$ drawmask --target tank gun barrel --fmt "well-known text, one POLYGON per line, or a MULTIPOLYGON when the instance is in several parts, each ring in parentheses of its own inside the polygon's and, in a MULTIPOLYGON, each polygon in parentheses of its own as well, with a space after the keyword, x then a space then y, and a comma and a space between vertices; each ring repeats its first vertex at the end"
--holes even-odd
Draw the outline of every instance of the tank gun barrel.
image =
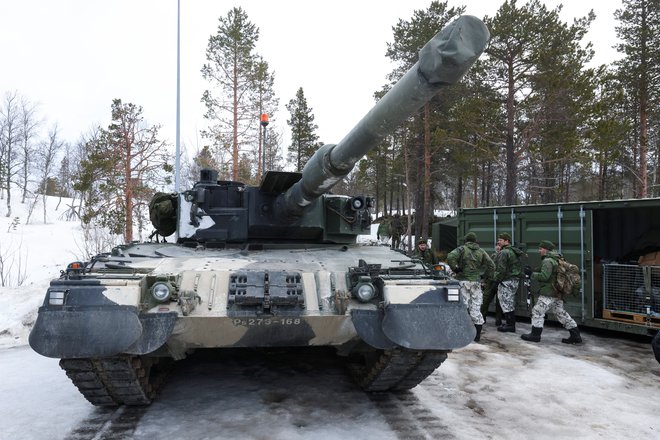
POLYGON ((336 145, 326 144, 317 151, 304 167, 302 178, 285 193, 280 196, 276 204, 276 210, 280 215, 294 220, 302 215, 306 207, 349 174, 359 159, 375 147, 387 136, 437 94, 444 87, 452 85, 459 81, 485 49, 490 36, 488 29, 483 22, 474 16, 464 15, 452 22, 435 35, 419 52, 419 60, 376 104, 348 134, 336 145))

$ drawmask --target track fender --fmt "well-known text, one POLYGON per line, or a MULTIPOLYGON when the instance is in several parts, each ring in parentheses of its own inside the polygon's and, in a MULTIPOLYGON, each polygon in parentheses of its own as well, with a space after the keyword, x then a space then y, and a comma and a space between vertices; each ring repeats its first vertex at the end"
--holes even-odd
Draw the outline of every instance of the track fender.
POLYGON ((169 313, 139 316, 136 306, 116 306, 73 306, 56 309, 41 306, 37 319, 29 337, 30 346, 38 353, 47 357, 68 359, 67 358, 105 357, 125 352, 137 354, 144 354, 152 351, 164 344, 172 331, 176 317, 176 313, 169 313))
POLYGON ((386 349, 398 346, 415 350, 450 350, 463 347, 473 341, 476 331, 465 306, 462 301, 448 302, 446 288, 434 288, 416 297, 411 303, 386 303, 378 310, 351 310, 351 318, 359 337, 371 346, 381 349, 386 349))

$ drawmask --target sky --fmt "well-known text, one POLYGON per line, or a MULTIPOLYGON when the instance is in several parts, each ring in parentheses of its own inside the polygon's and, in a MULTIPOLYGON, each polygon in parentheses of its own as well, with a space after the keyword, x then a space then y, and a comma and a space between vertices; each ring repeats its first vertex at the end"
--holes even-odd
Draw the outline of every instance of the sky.
POLYGON ((569 346, 559 341, 569 333, 555 326, 547 324, 539 344, 523 342, 518 335, 530 331, 530 323, 517 323, 517 334, 497 332, 489 316, 481 342, 451 352, 447 361, 409 394, 368 396, 357 388, 339 364, 314 357, 291 361, 230 359, 179 363, 155 402, 145 410, 125 407, 117 411, 96 409, 83 398, 58 366, 58 360, 42 357, 27 347, 28 334, 50 279, 55 278, 68 262, 82 258, 79 222, 62 220, 68 201, 49 196, 47 222, 43 222, 42 206, 37 204, 27 225, 29 204, 14 203, 11 218, 5 217, 7 207, 0 203, 0 253, 15 275, 25 273, 22 286, 0 288, 0 439, 37 440, 116 438, 139 440, 200 439, 263 439, 394 440, 398 438, 505 439, 616 439, 657 440, 660 434, 660 365, 655 361, 648 341, 595 333, 582 329, 583 346, 569 346), (14 216, 22 220, 12 228, 14 216))
MULTIPOLYGON (((49 128, 56 124, 63 139, 73 144, 94 126, 108 127, 112 100, 116 98, 142 106, 147 123, 162 125, 161 136, 174 146, 176 133, 177 0, 115 0, 111 2, 82 0, 22 0, 0 2, 0 53, 4 59, 0 72, 0 95, 14 90, 37 105, 44 119, 42 127, 49 128)), ((252 0, 225 2, 214 0, 181 0, 181 61, 180 65, 181 97, 181 144, 193 153, 204 144, 198 132, 205 128, 204 107, 199 98, 209 85, 201 76, 208 38, 216 33, 219 17, 225 17, 232 7, 240 5, 261 32, 256 50, 269 64, 275 75, 275 90, 280 102, 280 110, 272 116, 269 128, 289 138, 285 105, 301 86, 313 113, 321 142, 338 143, 373 105, 373 93, 386 83, 386 75, 394 68, 385 56, 387 42, 392 42, 392 28, 400 19, 409 20, 415 10, 427 9, 432 0, 336 0, 329 2, 294 0, 271 2, 252 0)), ((618 56, 611 46, 616 42, 613 14, 621 0, 563 1, 562 18, 569 22, 594 10, 597 17, 586 39, 594 43, 597 63, 610 62, 618 56)), ((466 13, 480 17, 494 15, 501 3, 493 0, 449 1, 450 6, 467 5, 466 13)), ((561 1, 545 0, 547 7, 556 7, 561 1)))

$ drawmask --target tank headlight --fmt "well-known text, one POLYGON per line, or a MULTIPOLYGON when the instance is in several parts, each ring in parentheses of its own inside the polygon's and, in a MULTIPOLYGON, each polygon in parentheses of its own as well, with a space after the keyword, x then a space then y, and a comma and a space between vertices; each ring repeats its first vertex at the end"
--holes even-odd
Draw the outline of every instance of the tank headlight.
POLYGON ((163 302, 167 301, 170 297, 172 292, 172 288, 170 284, 165 282, 157 282, 151 286, 151 293, 154 298, 159 302, 163 302))
POLYGON ((371 300, 375 297, 376 290, 373 284, 369 283, 360 283, 354 287, 353 292, 354 296, 361 302, 367 302, 371 300))

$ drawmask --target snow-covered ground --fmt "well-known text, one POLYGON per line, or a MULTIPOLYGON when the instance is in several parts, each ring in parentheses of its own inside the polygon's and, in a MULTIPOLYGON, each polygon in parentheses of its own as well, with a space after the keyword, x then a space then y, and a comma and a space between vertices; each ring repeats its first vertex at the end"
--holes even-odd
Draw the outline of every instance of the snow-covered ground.
POLYGON ((82 259, 84 246, 79 223, 74 221, 65 221, 61 219, 65 213, 67 200, 63 200, 56 209, 59 199, 48 197, 48 207, 47 222, 43 222, 43 210, 40 200, 34 209, 28 225, 28 204, 20 204, 18 191, 12 194, 14 199, 10 217, 6 217, 7 209, 5 198, 0 201, 0 272, 5 280, 4 287, 0 284, 0 347, 12 346, 25 344, 38 307, 43 299, 46 288, 50 280, 57 277, 68 262, 82 259))
MULTIPOLYGON (((491 317, 481 342, 451 353, 449 359, 421 385, 391 402, 386 398, 368 397, 348 381, 344 372, 331 364, 323 373, 307 362, 294 367, 260 363, 252 366, 236 361, 220 363, 181 364, 163 390, 159 399, 141 415, 131 436, 111 438, 156 439, 204 438, 209 439, 248 438, 252 439, 353 438, 367 439, 424 438, 485 438, 660 439, 660 368, 647 341, 585 332, 583 346, 568 346, 559 342, 567 334, 562 328, 546 327, 541 344, 523 342, 518 335, 529 330, 529 323, 519 324, 518 334, 496 333, 491 317), (388 406, 396 409, 396 418, 388 406)), ((64 207, 55 212, 56 199, 52 199, 46 224, 38 206, 29 225, 23 206, 14 202, 11 218, 6 218, 5 200, 0 200, 0 250, 5 270, 13 264, 12 279, 23 279, 20 286, 0 287, 0 396, 0 439, 107 438, 81 435, 84 430, 101 431, 105 425, 94 423, 106 413, 87 404, 58 366, 57 360, 40 357, 26 346, 27 336, 48 284, 69 263, 83 256, 79 223, 60 220, 64 207), (11 227, 14 217, 21 219, 15 228, 11 227)))

